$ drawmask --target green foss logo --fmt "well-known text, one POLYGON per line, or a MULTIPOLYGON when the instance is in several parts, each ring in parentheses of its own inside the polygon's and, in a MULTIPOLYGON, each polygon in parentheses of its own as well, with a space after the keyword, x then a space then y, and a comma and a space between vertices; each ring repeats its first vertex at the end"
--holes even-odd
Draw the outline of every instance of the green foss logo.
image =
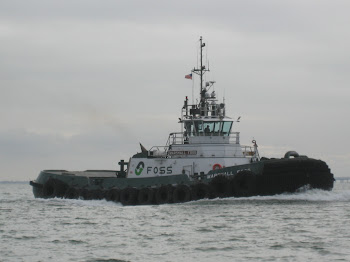
POLYGON ((143 170, 145 165, 144 166, 144 162, 140 161, 142 162, 139 162, 135 169, 135 174, 139 176, 139 174, 140 176, 143 170))

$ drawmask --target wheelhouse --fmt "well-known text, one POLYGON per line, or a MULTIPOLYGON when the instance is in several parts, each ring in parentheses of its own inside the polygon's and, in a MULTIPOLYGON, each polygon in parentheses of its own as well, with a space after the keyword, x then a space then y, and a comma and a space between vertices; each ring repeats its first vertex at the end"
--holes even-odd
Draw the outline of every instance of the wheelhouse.
POLYGON ((229 136, 229 135, 231 131, 233 121, 223 121, 201 120, 185 120, 184 123, 184 136, 190 136, 188 137, 197 136, 229 136))

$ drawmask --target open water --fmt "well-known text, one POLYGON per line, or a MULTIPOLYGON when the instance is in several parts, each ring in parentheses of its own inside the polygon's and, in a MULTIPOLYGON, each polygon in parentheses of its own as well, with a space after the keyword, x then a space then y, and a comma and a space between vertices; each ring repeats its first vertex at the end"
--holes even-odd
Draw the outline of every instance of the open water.
POLYGON ((34 199, 29 184, 7 183, 0 183, 0 261, 174 261, 334 261, 350 261, 350 182, 336 182, 333 192, 318 190, 303 191, 293 194, 287 194, 265 197, 236 198, 205 200, 180 204, 153 206, 132 206, 124 207, 116 203, 95 200, 91 201, 55 199, 34 199))

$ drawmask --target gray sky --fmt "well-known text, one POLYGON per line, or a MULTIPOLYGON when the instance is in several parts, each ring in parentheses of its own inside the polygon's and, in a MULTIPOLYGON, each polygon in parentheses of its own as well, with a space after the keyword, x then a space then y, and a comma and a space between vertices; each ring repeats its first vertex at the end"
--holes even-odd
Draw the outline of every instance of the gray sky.
POLYGON ((211 71, 207 76, 207 80, 215 80, 217 93, 221 98, 225 93, 228 115, 235 117, 242 116, 242 121, 234 128, 241 133, 241 143, 249 145, 253 137, 258 143, 261 156, 280 157, 289 149, 327 162, 336 176, 349 176, 350 162, 349 144, 350 82, 350 1, 335 0, 285 1, 276 0, 192 1, 143 1, 91 0, 29 1, 1 0, 0 8, 0 180, 28 180, 36 178, 41 169, 83 170, 88 169, 116 169, 118 161, 140 151, 138 143, 142 142, 146 148, 165 144, 169 133, 181 130, 177 122, 185 95, 192 95, 192 82, 183 78, 196 65, 198 38, 202 35, 207 45, 211 71))

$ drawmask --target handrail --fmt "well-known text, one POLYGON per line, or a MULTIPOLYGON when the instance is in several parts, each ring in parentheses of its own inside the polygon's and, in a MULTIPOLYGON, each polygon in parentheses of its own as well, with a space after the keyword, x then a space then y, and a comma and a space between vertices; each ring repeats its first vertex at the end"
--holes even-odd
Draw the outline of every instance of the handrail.
POLYGON ((169 147, 168 145, 164 146, 153 146, 148 152, 148 156, 155 157, 166 157, 168 155, 168 151, 169 147), (161 148, 162 150, 158 149, 161 148))
POLYGON ((245 156, 254 156, 256 152, 255 151, 254 147, 252 146, 241 146, 243 153, 245 156))
MULTIPOLYGON (((148 156, 151 157, 157 157, 166 158, 169 156, 168 154, 172 144, 164 146, 153 146, 148 152, 148 156)), ((242 147, 241 145, 242 152, 245 158, 246 157, 250 157, 253 159, 259 159, 256 149, 254 146, 247 146, 243 145, 242 147)), ((176 133, 172 133, 169 135, 173 135, 176 133)), ((180 134, 182 133, 178 133, 176 134, 180 134)))
POLYGON ((184 144, 184 134, 181 132, 173 132, 175 133, 170 133, 167 141, 166 146, 169 146, 173 144, 184 144))
POLYGON ((211 134, 200 132, 202 133, 194 132, 189 133, 185 132, 183 133, 181 132, 173 132, 175 133, 170 133, 170 134, 167 141, 166 146, 169 146, 175 144, 186 144, 186 141, 188 141, 189 137, 199 137, 210 136, 214 137, 219 136, 226 136, 229 137, 229 143, 234 144, 239 144, 240 138, 240 132, 230 132, 228 135, 225 133, 222 135, 224 133, 209 133, 211 134))

